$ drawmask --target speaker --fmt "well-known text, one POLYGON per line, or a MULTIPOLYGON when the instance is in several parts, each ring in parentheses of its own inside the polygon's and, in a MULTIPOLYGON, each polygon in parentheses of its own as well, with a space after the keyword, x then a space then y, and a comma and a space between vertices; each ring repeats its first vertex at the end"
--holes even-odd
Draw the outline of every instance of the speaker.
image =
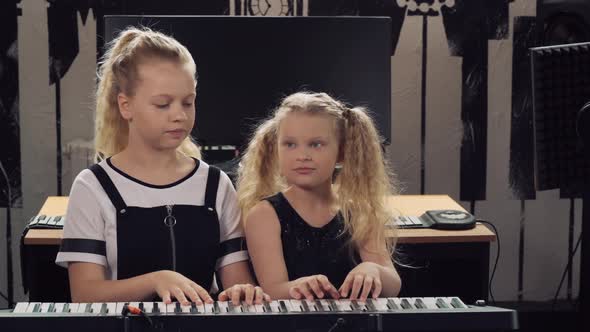
POLYGON ((540 29, 540 37, 541 45, 547 46, 552 45, 558 45, 585 42, 590 41, 590 1, 586 0, 538 0, 538 17, 540 29))

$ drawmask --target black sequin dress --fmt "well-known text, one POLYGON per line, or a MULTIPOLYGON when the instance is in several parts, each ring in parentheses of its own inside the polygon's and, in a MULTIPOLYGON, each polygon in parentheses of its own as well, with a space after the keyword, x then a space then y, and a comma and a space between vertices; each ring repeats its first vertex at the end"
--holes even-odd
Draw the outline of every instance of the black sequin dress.
MULTIPOLYGON (((322 227, 318 228, 309 225, 290 204, 281 192, 266 199, 273 207, 277 214, 281 228, 281 238, 284 258, 290 281, 301 277, 319 274, 325 275, 336 288, 340 286, 349 272, 356 265, 350 255, 348 247, 350 236, 344 229, 344 223, 340 212, 328 223, 322 227)), ((356 261, 361 262, 357 251, 354 255, 356 261)))

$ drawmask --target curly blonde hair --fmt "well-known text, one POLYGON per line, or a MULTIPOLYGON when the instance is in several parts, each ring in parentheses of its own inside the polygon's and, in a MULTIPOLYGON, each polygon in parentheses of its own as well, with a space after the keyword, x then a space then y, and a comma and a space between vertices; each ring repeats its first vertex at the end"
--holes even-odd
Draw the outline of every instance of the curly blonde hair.
MULTIPOLYGON (((99 63, 98 77, 98 84, 96 94, 95 134, 94 146, 95 150, 95 160, 98 161, 118 153, 126 147, 128 139, 129 129, 128 122, 120 115, 117 99, 118 94, 122 92, 129 96, 133 96, 138 80, 138 67, 141 62, 150 58, 154 58, 172 61, 188 66, 196 80, 196 65, 189 51, 175 39, 162 33, 144 27, 140 28, 128 27, 107 45, 107 50, 99 63)), ((189 135, 178 148, 181 153, 200 159, 201 155, 199 148, 189 135)))
POLYGON ((334 174, 333 186, 344 221, 345 227, 351 236, 352 248, 363 248, 369 240, 375 239, 381 243, 385 242, 390 253, 394 250, 396 236, 385 237, 385 225, 391 218, 393 213, 388 203, 387 197, 398 193, 395 177, 385 160, 382 148, 382 140, 372 119, 364 108, 350 108, 325 93, 299 92, 285 98, 272 116, 263 122, 256 130, 242 158, 238 172, 237 191, 241 209, 244 216, 261 200, 286 189, 287 185, 280 175, 278 164, 278 132, 280 124, 287 114, 294 112, 302 112, 313 115, 327 115, 334 119, 339 140, 339 155, 343 168, 334 174))

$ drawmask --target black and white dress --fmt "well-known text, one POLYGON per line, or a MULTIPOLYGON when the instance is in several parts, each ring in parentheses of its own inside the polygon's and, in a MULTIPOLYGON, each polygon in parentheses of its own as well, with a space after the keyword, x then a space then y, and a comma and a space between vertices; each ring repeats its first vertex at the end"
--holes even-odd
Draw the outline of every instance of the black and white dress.
POLYGON ((206 289, 215 289, 214 272, 221 267, 240 261, 248 260, 243 231, 240 222, 240 211, 235 190, 227 174, 195 158, 195 168, 185 177, 173 183, 165 185, 152 185, 134 178, 115 167, 109 158, 81 172, 74 181, 69 199, 62 243, 55 263, 67 268, 69 262, 89 262, 105 266, 108 278, 112 280, 128 278, 160 270, 174 270, 189 278, 206 289))

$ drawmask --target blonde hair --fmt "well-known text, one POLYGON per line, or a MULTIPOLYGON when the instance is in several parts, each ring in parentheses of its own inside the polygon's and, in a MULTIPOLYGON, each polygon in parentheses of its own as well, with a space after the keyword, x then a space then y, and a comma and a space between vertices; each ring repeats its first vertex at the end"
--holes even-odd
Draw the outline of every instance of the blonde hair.
POLYGON ((363 248, 370 239, 375 239, 381 243, 385 242, 390 253, 395 249, 395 237, 385 238, 385 223, 392 218, 392 211, 388 204, 387 196, 398 193, 394 175, 389 168, 384 158, 382 147, 382 140, 371 118, 364 108, 349 108, 325 93, 299 92, 286 97, 272 115, 257 128, 242 159, 238 173, 238 196, 241 209, 244 216, 259 202, 263 199, 285 189, 286 184, 281 177, 278 165, 278 132, 280 123, 288 113, 303 112, 313 115, 326 115, 335 119, 337 135, 340 141, 339 151, 342 169, 334 175, 333 185, 345 226, 351 237, 352 248, 363 248))
MULTIPOLYGON (((95 159, 98 161, 118 153, 126 147, 129 133, 128 122, 120 115, 117 98, 120 92, 132 96, 137 85, 138 79, 138 66, 142 61, 152 58, 174 61, 187 66, 196 78, 196 65, 189 51, 175 39, 162 33, 146 28, 129 27, 123 31, 112 41, 107 46, 107 50, 99 63, 98 78, 98 85, 96 93, 95 134, 95 159)), ((177 149, 183 154, 201 159, 200 149, 189 135, 177 149)))

